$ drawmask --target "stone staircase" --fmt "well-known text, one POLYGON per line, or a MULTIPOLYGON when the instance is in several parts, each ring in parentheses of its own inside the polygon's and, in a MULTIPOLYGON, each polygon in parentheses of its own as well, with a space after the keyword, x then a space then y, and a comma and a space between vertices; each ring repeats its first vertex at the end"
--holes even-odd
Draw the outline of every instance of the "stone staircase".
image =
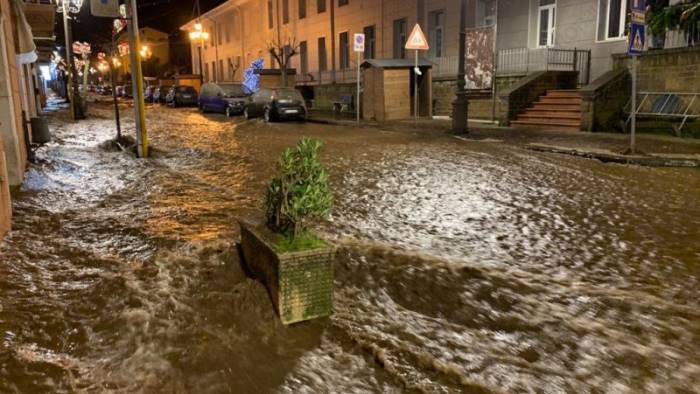
POLYGON ((512 126, 518 127, 537 128, 578 131, 581 126, 581 105, 582 99, 578 90, 550 90, 523 113, 519 115, 516 119, 510 122, 512 126))

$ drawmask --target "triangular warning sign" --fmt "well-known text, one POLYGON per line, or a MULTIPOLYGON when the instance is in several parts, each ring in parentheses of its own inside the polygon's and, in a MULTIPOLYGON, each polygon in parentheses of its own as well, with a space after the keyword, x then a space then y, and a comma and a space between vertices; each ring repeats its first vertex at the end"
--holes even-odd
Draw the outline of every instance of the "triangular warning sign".
POLYGON ((405 46, 405 49, 414 50, 429 50, 429 45, 427 39, 419 25, 420 24, 416 24, 413 29, 409 37, 405 46))

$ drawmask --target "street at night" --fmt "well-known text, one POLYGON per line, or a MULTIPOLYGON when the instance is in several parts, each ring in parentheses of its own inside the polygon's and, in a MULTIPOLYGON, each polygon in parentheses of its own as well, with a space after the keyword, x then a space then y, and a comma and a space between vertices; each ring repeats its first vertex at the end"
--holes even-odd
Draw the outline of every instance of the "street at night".
POLYGON ((154 152, 148 161, 134 160, 130 154, 103 146, 115 133, 108 105, 94 105, 90 119, 74 125, 65 122, 65 110, 50 117, 56 141, 41 149, 15 202, 16 222, 1 251, 6 262, 0 272, 4 352, 0 359, 3 390, 26 392, 111 391, 182 392, 606 392, 663 392, 667 386, 692 391, 699 372, 698 251, 700 212, 696 203, 700 181, 697 170, 633 167, 527 151, 511 144, 396 131, 312 124, 230 120, 219 114, 200 115, 195 109, 147 108, 154 152), (237 219, 256 211, 279 152, 303 136, 321 138, 337 206, 322 227, 324 236, 337 244, 335 310, 331 317, 285 328, 277 319, 263 285, 246 276, 236 249, 237 219))

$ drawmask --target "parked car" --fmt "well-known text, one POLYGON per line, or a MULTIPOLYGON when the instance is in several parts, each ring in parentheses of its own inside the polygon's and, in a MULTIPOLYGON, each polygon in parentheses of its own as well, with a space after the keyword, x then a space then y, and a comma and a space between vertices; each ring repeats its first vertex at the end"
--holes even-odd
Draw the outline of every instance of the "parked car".
POLYGON ((244 110, 244 116, 248 119, 262 115, 267 122, 284 119, 288 119, 305 120, 307 116, 307 109, 303 98, 299 91, 293 88, 263 88, 251 96, 251 98, 244 110))
POLYGON ((100 94, 105 96, 112 95, 112 87, 109 85, 104 85, 99 88, 99 92, 100 94))
POLYGON ((249 99, 251 93, 243 84, 227 83, 207 83, 202 86, 199 98, 199 107, 202 112, 216 112, 225 113, 227 117, 236 114, 242 114, 249 99))
POLYGON ((144 101, 150 103, 154 102, 154 97, 153 97, 156 87, 152 85, 150 85, 144 88, 144 101))
POLYGON ((196 91, 193 87, 189 86, 173 86, 170 90, 166 98, 166 103, 175 107, 182 106, 194 106, 198 104, 198 95, 196 91))
POLYGON ((122 97, 124 92, 124 87, 123 85, 119 85, 115 87, 116 95, 118 97, 122 97))
POLYGON ((160 103, 164 103, 166 99, 166 97, 171 87, 170 85, 162 85, 158 87, 154 90, 153 97, 153 101, 156 102, 160 103))
POLYGON ((131 84, 126 84, 128 85, 125 85, 124 84, 122 97, 127 98, 133 98, 133 88, 131 84))

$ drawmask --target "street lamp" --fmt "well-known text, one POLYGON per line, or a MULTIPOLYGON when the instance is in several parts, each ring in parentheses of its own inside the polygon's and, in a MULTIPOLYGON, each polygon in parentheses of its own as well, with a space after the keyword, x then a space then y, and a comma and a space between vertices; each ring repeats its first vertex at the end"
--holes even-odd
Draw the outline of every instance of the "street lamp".
POLYGON ((71 86, 67 90, 70 107, 70 111, 72 119, 75 120, 82 117, 82 107, 80 115, 76 110, 80 107, 75 105, 77 99, 79 99, 79 95, 77 81, 73 76, 72 66, 73 68, 72 53, 72 35, 71 26, 69 20, 70 18, 69 13, 79 13, 83 3, 83 0, 56 0, 57 8, 58 12, 63 13, 63 22, 65 35, 66 49, 66 58, 68 81, 68 86, 71 86))
POLYGON ((463 134, 468 132, 468 99, 466 89, 465 68, 466 46, 466 0, 461 0, 460 21, 458 71, 456 97, 453 102, 452 121, 452 131, 457 134, 463 134))
POLYGON ((202 48, 205 41, 209 40, 209 32, 204 31, 201 23, 197 22, 194 26, 194 30, 189 33, 190 40, 194 42, 199 41, 198 51, 198 55, 199 69, 200 79, 203 80, 202 48))

